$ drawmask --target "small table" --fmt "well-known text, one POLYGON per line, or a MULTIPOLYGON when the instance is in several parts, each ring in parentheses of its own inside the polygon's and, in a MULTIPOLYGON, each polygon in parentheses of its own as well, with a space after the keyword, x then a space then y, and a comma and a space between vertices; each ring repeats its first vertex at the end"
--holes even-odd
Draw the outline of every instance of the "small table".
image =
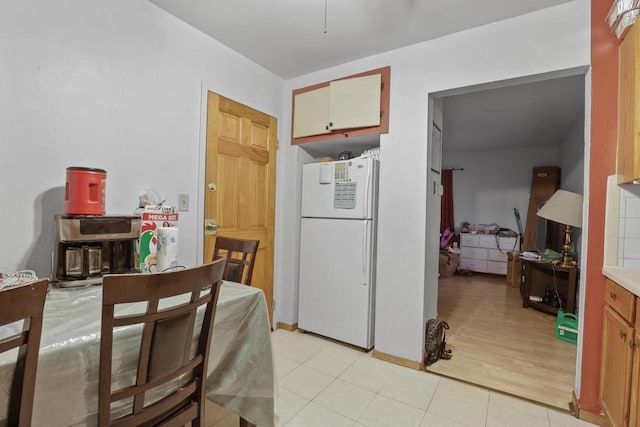
MULTIPOLYGON (((35 390, 32 425, 37 426, 97 426, 99 353, 102 298, 102 286, 93 286, 86 288, 51 289, 47 296, 44 309, 42 334, 35 390)), ((224 282, 221 287, 216 311, 206 385, 206 395, 208 399, 240 416, 251 423, 269 427, 274 427, 274 375, 269 318, 263 292, 259 289, 231 282, 224 282)), ((5 420, 9 386, 15 362, 7 352, 0 356, 0 426, 5 420)), ((119 354, 121 363, 137 355, 135 338, 127 339, 117 351, 114 345, 114 359, 119 354)))
POLYGON ((544 295, 546 288, 550 288, 564 297, 563 306, 563 311, 569 313, 575 313, 575 301, 577 282, 579 275, 579 270, 575 267, 562 267, 552 264, 542 263, 521 258, 522 264, 522 279, 520 287, 520 292, 523 299, 523 307, 531 307, 544 312, 552 314, 557 314, 558 308, 543 302, 533 301, 529 298, 532 296, 541 297, 544 295))

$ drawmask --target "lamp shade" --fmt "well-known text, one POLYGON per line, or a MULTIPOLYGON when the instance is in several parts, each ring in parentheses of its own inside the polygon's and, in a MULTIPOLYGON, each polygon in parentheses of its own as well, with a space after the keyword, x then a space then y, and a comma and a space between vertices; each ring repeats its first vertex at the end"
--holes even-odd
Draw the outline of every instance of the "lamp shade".
POLYGON ((537 213, 537 216, 559 223, 576 227, 582 227, 583 196, 579 194, 563 190, 557 190, 547 202, 542 207, 537 213))

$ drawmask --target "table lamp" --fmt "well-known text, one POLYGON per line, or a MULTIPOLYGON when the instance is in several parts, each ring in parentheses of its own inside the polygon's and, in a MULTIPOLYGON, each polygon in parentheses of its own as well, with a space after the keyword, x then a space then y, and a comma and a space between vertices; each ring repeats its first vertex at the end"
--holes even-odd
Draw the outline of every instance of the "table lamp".
POLYGON ((562 267, 573 267, 572 258, 570 254, 571 244, 570 235, 571 231, 571 227, 582 227, 583 196, 579 194, 563 190, 557 190, 545 204, 537 211, 537 216, 565 225, 565 237, 563 247, 563 260, 559 265, 562 267))

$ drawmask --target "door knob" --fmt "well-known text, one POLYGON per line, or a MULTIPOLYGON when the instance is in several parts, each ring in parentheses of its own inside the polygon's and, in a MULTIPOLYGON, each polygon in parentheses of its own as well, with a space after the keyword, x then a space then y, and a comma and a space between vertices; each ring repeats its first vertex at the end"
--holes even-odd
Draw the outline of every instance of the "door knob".
POLYGON ((210 192, 215 192, 217 189, 217 187, 215 183, 209 183, 207 187, 210 192))
POLYGON ((208 235, 215 235, 220 227, 214 219, 206 219, 204 224, 205 230, 205 234, 208 235))

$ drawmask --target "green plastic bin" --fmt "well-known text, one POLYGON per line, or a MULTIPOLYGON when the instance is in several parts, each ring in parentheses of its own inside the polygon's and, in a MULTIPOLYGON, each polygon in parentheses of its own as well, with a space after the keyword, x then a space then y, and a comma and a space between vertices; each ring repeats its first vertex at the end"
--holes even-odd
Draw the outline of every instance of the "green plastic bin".
POLYGON ((556 338, 575 344, 577 343, 578 327, 578 321, 577 317, 573 314, 569 313, 565 313, 562 311, 558 311, 556 323, 555 328, 555 334, 556 338))

